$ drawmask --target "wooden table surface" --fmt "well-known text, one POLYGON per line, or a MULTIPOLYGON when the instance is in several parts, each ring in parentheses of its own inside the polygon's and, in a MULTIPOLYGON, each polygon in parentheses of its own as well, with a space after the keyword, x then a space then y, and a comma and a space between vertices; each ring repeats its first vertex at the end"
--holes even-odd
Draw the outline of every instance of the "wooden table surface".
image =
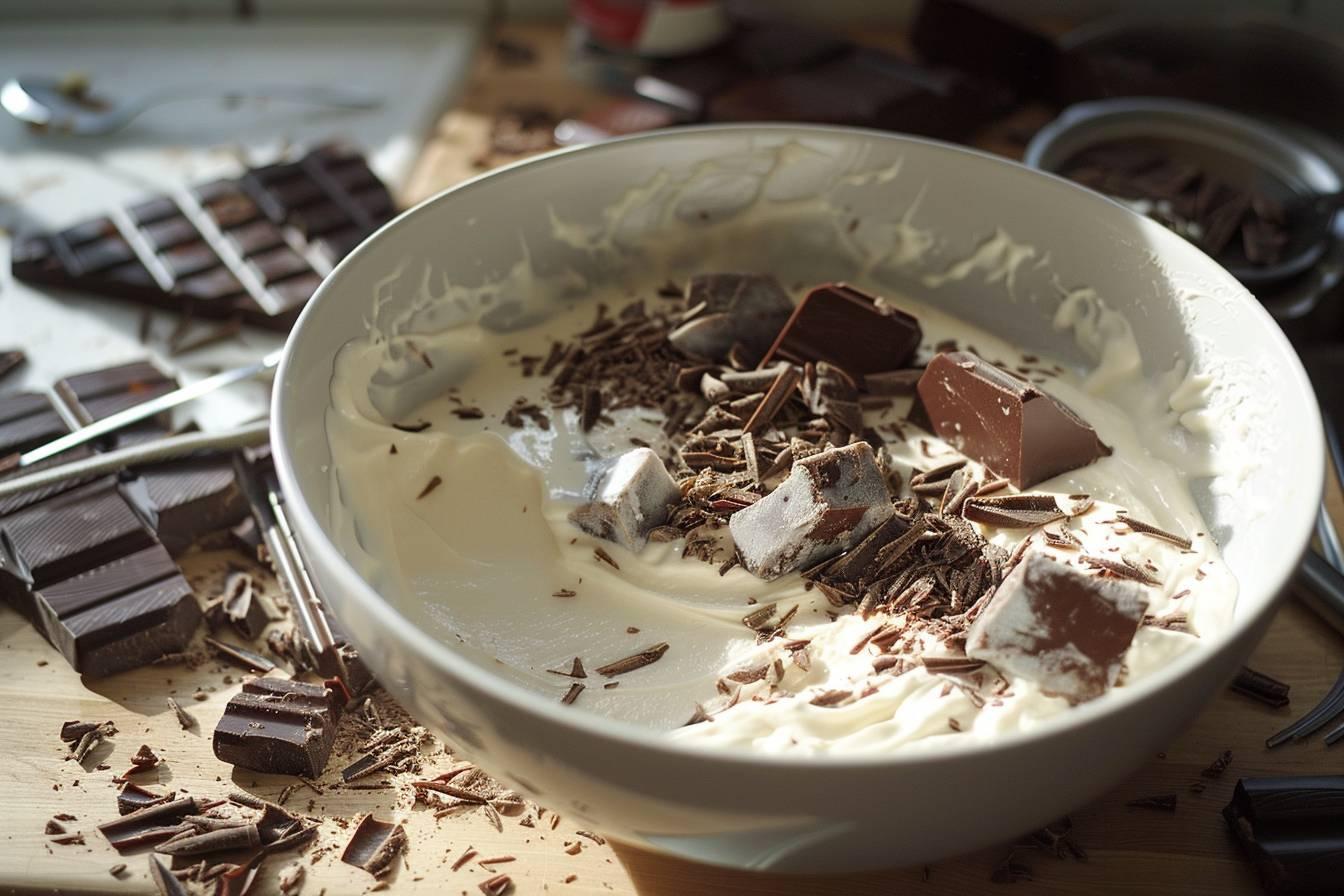
MULTIPOLYGON (((152 893, 141 855, 119 858, 93 828, 115 815, 116 776, 141 742, 152 746, 166 761, 146 782, 204 797, 220 796, 236 785, 272 799, 295 780, 236 771, 212 757, 209 734, 242 673, 217 662, 157 666, 98 681, 83 681, 15 612, 0 609, 0 892, 152 893), (63 720, 114 720, 121 733, 83 764, 68 762, 57 734, 63 720), (44 822, 57 812, 76 816, 67 826, 85 833, 84 845, 52 845, 43 833, 44 822), (197 728, 183 732, 164 701, 172 693, 200 720, 197 728), (109 869, 123 860, 131 866, 123 880, 110 876, 109 869)), ((1291 599, 1285 603, 1251 661, 1254 667, 1292 684, 1292 707, 1276 711, 1226 692, 1171 747, 1114 790, 1072 814, 1075 840, 1087 850, 1087 861, 1061 860, 1040 851, 1021 851, 1015 859, 1029 867, 1034 880, 1015 885, 1025 893, 1234 895, 1260 892, 1229 840, 1219 814, 1239 776, 1344 773, 1344 752, 1327 750, 1318 740, 1267 751, 1262 741, 1322 697, 1344 662, 1344 639, 1291 599), (1174 814, 1126 807, 1130 799, 1172 792, 1180 793, 1174 814), (1199 774, 1225 749, 1234 753, 1228 772, 1216 781, 1199 774)), ((369 811, 404 822, 410 841, 405 867, 396 870, 390 892, 474 894, 489 872, 472 862, 455 872, 449 866, 470 845, 483 857, 509 855, 517 859, 494 867, 513 876, 517 893, 680 895, 688 893, 775 894, 972 894, 998 891, 989 874, 1008 852, 1005 846, 923 868, 820 878, 751 874, 704 867, 580 837, 568 822, 530 826, 508 817, 499 832, 481 812, 439 818, 412 804, 406 786, 373 791, 333 788, 338 772, 335 762, 317 783, 323 794, 299 787, 288 806, 326 817, 303 893, 368 892, 374 880, 337 859, 346 835, 341 825, 369 811), (583 845, 577 856, 565 852, 571 842, 583 845)), ((495 110, 512 102, 540 103, 562 114, 579 112, 601 99, 563 77, 563 38, 555 28, 511 28, 511 35, 541 51, 535 66, 505 69, 487 52, 478 62, 472 84, 432 138, 402 198, 415 201, 501 160, 485 151, 495 110)), ((242 558, 215 553, 190 558, 187 571, 204 599, 218 593, 223 567, 242 558)), ((1009 155, 1019 147, 1022 125, 1040 124, 1044 110, 1026 110, 985 142, 1009 155)), ((1344 521, 1344 503, 1332 482, 1328 501, 1336 518, 1344 521)), ((436 751, 427 771, 452 762, 448 752, 436 751)), ((275 877, 268 874, 257 892, 275 893, 275 877)), ((272 594, 276 586, 259 573, 272 594)), ((971 812, 975 795, 965 794, 971 812)))

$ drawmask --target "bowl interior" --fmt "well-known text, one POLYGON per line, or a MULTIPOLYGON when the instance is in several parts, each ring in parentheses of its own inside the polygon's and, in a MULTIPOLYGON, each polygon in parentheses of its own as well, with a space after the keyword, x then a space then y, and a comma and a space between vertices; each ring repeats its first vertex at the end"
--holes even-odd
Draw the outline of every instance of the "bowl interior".
MULTIPOLYGON (((325 428, 334 356, 350 340, 434 330, 470 318, 498 330, 527 325, 561 297, 584 293, 595 282, 647 283, 650 271, 675 275, 716 267, 773 271, 786 283, 862 279, 941 308, 1086 370, 1127 362, 1115 350, 1130 331, 1155 397, 1151 410, 1172 423, 1163 451, 1207 475, 1194 481, 1195 498, 1241 585, 1232 637, 1261 618, 1296 564, 1307 539, 1321 487, 1323 457, 1318 410, 1296 357, 1273 321, 1235 280, 1192 245, 1145 218, 1068 182, 994 157, 929 141, 842 129, 761 126, 690 129, 611 142, 524 163, 460 186, 400 216, 344 261, 310 302, 290 340, 276 395, 276 456, 307 547, 327 561, 361 568, 358 544, 330 526, 332 505, 340 500, 325 428)), ((326 596, 337 611, 396 618, 395 599, 364 586, 326 596)), ((1194 650, 1154 684, 1154 688, 1201 660, 1194 650)), ((419 648, 448 654, 451 648, 427 643, 400 620, 419 648)), ((500 692, 526 706, 533 697, 510 685, 500 692)), ((391 391, 409 402, 421 397, 408 385, 391 391)))

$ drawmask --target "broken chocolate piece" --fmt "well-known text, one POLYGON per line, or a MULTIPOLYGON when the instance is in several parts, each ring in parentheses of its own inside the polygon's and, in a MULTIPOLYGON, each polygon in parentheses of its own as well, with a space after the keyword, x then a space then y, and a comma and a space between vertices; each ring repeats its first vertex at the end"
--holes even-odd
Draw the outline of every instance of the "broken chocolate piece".
POLYGON ((789 476, 769 495, 732 515, 729 526, 744 567, 760 578, 771 579, 800 568, 808 568, 859 543, 868 534, 894 514, 891 497, 870 446, 865 441, 827 450, 795 462, 789 476))
POLYGON ((908 366, 923 336, 917 318, 881 303, 874 297, 841 282, 816 287, 798 305, 763 358, 761 366, 780 359, 800 364, 825 361, 846 372, 858 384, 868 372, 884 372, 908 366))
POLYGON ((234 572, 226 579, 221 607, 224 614, 241 636, 248 640, 252 640, 259 636, 270 620, 255 588, 251 575, 244 572, 234 572))
POLYGON ((1098 697, 1114 684, 1120 673, 1123 659, 1148 607, 1147 591, 1138 583, 1094 577, 1038 551, 1028 552, 995 592, 992 600, 968 630, 966 652, 969 657, 984 660, 1003 671, 1035 681, 1044 693, 1080 702, 1098 697))
POLYGON ((330 754, 342 708, 342 701, 330 687, 272 678, 261 678, 245 682, 240 693, 231 698, 215 730, 213 742, 215 755, 223 761, 259 772, 295 775, 312 778, 320 775, 330 754))
POLYGON ((361 820, 341 856, 341 861, 362 869, 377 878, 387 873, 391 868, 393 862, 406 845, 406 835, 401 825, 377 820, 371 812, 361 820))
POLYGON ((568 518, 581 529, 600 538, 613 541, 636 553, 647 544, 649 531, 667 522, 670 505, 680 500, 682 493, 656 453, 652 449, 640 447, 623 454, 600 475, 593 487, 593 499, 572 511, 568 518))
POLYGON ((1340 820, 1344 815, 1344 776, 1245 778, 1237 783, 1232 799, 1223 811, 1224 818, 1239 847, 1251 861, 1267 893, 1277 896, 1338 893, 1340 880, 1344 878, 1344 841, 1340 834, 1340 820))
POLYGON ((686 321, 667 336, 673 345, 691 355, 716 361, 725 361, 734 345, 741 344, 754 358, 764 355, 775 335, 793 313, 794 305, 787 292, 773 275, 745 273, 712 273, 696 275, 688 281, 685 292, 686 321))
POLYGON ((1066 406, 1024 380, 1007 373, 969 352, 940 353, 931 360, 917 388, 934 433, 963 454, 979 461, 996 474, 1008 478, 1017 489, 1026 488, 1064 472, 1081 467, 1110 454, 1091 427, 1066 406))

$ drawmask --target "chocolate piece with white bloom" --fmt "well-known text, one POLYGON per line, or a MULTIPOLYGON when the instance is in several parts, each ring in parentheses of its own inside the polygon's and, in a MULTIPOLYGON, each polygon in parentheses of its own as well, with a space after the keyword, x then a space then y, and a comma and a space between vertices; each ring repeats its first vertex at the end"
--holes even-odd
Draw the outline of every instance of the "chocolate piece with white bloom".
POLYGON ((1148 608, 1148 588, 1134 581, 1098 577, 1039 552, 1031 551, 1005 579, 967 634, 966 656, 983 660, 1004 671, 1036 682, 1044 693, 1080 703, 1101 696, 1118 678, 1125 655, 1148 608))
POLYGON ((680 501, 681 493, 676 482, 669 474, 660 458, 650 448, 640 447, 625 453, 601 474, 594 487, 592 500, 571 512, 570 520, 585 531, 598 537, 615 542, 637 553, 646 545, 650 530, 667 522, 670 506, 680 501))
POLYGON ((758 577, 770 580, 796 569, 807 568, 854 546, 875 528, 893 515, 893 508, 886 482, 868 442, 858 442, 844 447, 825 450, 794 463, 789 476, 767 496, 732 515, 729 526, 743 566, 758 577))

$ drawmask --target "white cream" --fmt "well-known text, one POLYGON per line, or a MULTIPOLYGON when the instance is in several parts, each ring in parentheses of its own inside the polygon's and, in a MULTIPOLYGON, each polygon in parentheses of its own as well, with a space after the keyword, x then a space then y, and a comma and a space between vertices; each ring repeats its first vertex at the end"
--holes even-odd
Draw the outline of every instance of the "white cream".
MULTIPOLYGON (((470 325, 410 337, 376 337, 346 346, 336 365, 328 427, 339 494, 334 525, 355 566, 402 612, 491 671, 559 700, 573 680, 556 674, 579 655, 590 674, 574 707, 672 732, 677 739, 775 752, 856 753, 929 748, 942 736, 985 738, 1030 728, 1069 707, 1020 678, 983 704, 920 668, 900 676, 872 675, 872 652, 851 650, 880 621, 846 614, 832 622, 830 603, 791 574, 768 584, 737 568, 720 576, 715 566, 680 556, 681 543, 652 543, 637 555, 583 533, 566 520, 589 478, 593 459, 621 454, 634 436, 661 446, 656 412, 619 412, 615 425, 581 434, 573 412, 551 411, 542 397, 546 379, 521 377, 513 354, 545 356, 552 337, 567 337, 590 323, 593 304, 575 300, 538 325, 505 334, 470 325), (752 683, 709 723, 681 727, 699 703, 715 711, 719 677, 775 660, 780 641, 759 645, 740 620, 769 602, 797 608, 788 636, 811 639, 807 671, 785 659, 783 679, 752 683), (671 646, 659 662, 621 677, 613 690, 593 669, 661 641, 671 646), (499 419, 518 396, 545 406, 552 426, 511 429, 499 419), (417 372, 421 351, 434 360, 415 388, 369 387, 388 374, 390 352, 400 381, 417 372), (876 690, 849 706, 812 706, 813 695, 834 688, 865 690, 876 690), (428 430, 413 434, 389 427, 380 410, 404 424, 430 422, 428 430), (458 402, 483 409, 484 420, 461 420, 452 414, 458 402), (597 546, 609 552, 619 570, 594 557, 597 546), (442 479, 438 488, 418 498, 433 476, 442 479)), ((1210 473, 1185 462, 1177 425, 1197 413, 1201 382, 1182 371, 1160 397, 1142 377, 1132 333, 1094 297, 1080 291, 1067 295, 1056 318, 1099 363, 1086 377, 1040 359, 1025 366, 1060 370, 1042 386, 1094 426, 1114 455, 1032 488, 1037 492, 1092 495, 1098 504, 1071 525, 1090 553, 1152 563, 1162 584, 1150 590, 1152 615, 1187 614, 1191 635, 1144 626, 1126 655, 1127 681, 1143 676, 1229 623, 1237 588, 1190 497, 1186 478, 1210 473), (1147 535, 1119 534, 1116 509, 1194 540, 1190 553, 1147 535)), ((888 293, 891 302, 920 317, 927 352, 949 338, 1011 368, 1025 363, 1020 352, 987 332, 888 293)), ((966 268, 949 268, 946 279, 969 276, 975 269, 1011 284, 1015 269, 1031 258, 998 233, 966 268)), ((902 465, 928 467, 956 456, 947 445, 910 427, 908 440, 887 442, 902 465)), ((1024 532, 984 529, 985 536, 1011 550, 1024 532)), ((904 402, 871 417, 877 427, 904 416, 904 402)), ((632 292, 613 287, 606 301, 617 308, 632 292)))

